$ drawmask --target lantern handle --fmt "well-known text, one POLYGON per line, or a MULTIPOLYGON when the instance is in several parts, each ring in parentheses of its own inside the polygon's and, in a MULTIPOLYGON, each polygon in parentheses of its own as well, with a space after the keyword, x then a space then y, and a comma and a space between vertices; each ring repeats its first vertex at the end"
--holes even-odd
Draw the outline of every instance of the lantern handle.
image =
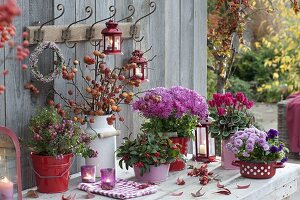
POLYGON ((93 12, 93 10, 91 6, 87 6, 85 9, 85 12, 90 14, 85 18, 77 21, 76 21, 70 24, 66 29, 62 31, 62 38, 64 41, 65 45, 69 48, 74 48, 77 44, 77 42, 76 42, 72 45, 70 46, 68 41, 67 41, 70 37, 71 33, 69 29, 70 29, 71 26, 77 23, 84 21, 88 19, 92 16, 93 12))
POLYGON ((117 10, 115 7, 116 6, 111 6, 110 5, 109 10, 112 14, 112 15, 104 19, 97 21, 91 25, 91 27, 86 30, 86 36, 91 45, 95 47, 99 45, 100 45, 101 39, 100 40, 98 43, 96 42, 93 44, 91 40, 93 36, 93 32, 95 31, 93 27, 98 23, 99 23, 106 20, 113 18, 116 14, 117 10))
POLYGON ((127 21, 130 20, 131 22, 132 18, 133 14, 134 16, 135 11, 135 7, 133 5, 129 5, 128 8, 129 11, 131 11, 131 14, 128 16, 122 19, 117 21, 118 22, 120 22, 127 19, 127 21))
POLYGON ((58 16, 50 20, 43 23, 39 28, 39 29, 34 32, 34 40, 38 42, 44 41, 43 40, 44 34, 42 30, 41 30, 45 25, 58 19, 63 16, 63 15, 65 12, 65 8, 63 4, 58 4, 56 7, 58 11, 61 11, 61 14, 58 16))
MULTIPOLYGON (((149 5, 150 5, 150 10, 152 7, 152 11, 151 11, 147 14, 137 20, 136 21, 133 26, 133 29, 135 30, 137 26, 136 26, 139 21, 149 16, 155 12, 156 10, 156 3, 152 1, 149 5)), ((135 33, 136 31, 133 31, 132 34, 132 39, 136 42, 141 42, 144 38, 144 37, 143 35, 141 39, 137 39, 134 37, 136 33, 135 33)))

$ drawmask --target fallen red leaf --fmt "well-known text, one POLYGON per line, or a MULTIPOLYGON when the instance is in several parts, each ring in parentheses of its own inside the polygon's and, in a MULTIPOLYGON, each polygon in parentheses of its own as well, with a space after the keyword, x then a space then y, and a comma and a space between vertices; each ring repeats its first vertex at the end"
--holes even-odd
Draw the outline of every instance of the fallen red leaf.
POLYGON ((246 189, 250 187, 251 183, 247 184, 249 185, 241 185, 237 184, 237 189, 246 189))
POLYGON ((180 196, 184 193, 182 192, 175 192, 171 193, 171 196, 180 196))
POLYGON ((231 191, 229 189, 225 188, 220 188, 223 190, 216 192, 214 193, 216 193, 224 195, 230 195, 231 193, 231 191))
POLYGON ((26 197, 29 198, 39 198, 39 196, 36 190, 30 190, 26 193, 26 197))
POLYGON ((194 197, 200 197, 204 195, 205 193, 206 192, 202 193, 201 194, 201 190, 204 188, 202 186, 196 193, 192 193, 190 194, 194 197))
POLYGON ((221 181, 218 181, 217 186, 219 188, 224 188, 224 185, 219 182, 221 181))
POLYGON ((184 185, 185 183, 184 179, 180 178, 177 178, 176 183, 178 185, 184 185))
POLYGON ((75 196, 76 198, 76 193, 74 196, 68 195, 70 196, 64 197, 64 195, 62 195, 62 200, 76 200, 75 196))

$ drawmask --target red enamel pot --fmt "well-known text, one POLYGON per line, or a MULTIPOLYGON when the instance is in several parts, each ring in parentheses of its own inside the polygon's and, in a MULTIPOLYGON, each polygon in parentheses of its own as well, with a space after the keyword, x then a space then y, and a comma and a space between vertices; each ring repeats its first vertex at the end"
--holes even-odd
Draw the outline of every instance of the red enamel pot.
POLYGON ((233 161, 232 164, 232 165, 240 167, 240 172, 243 177, 255 179, 267 179, 272 177, 275 175, 277 167, 278 168, 284 168, 285 166, 284 164, 276 162, 260 163, 252 162, 237 161, 233 161))

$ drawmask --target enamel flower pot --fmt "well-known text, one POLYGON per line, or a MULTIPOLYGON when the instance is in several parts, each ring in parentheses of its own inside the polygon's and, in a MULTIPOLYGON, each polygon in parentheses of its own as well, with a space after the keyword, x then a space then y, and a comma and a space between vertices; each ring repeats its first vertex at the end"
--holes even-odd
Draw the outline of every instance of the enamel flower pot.
POLYGON ((271 178, 275 175, 277 167, 278 168, 284 168, 285 166, 284 164, 275 162, 263 163, 262 161, 261 163, 253 162, 235 161, 231 164, 240 168, 240 172, 243 177, 254 179, 266 179, 271 178))
POLYGON ((221 165, 223 169, 230 170, 235 170, 239 169, 239 167, 232 164, 235 160, 237 160, 234 153, 230 151, 226 148, 226 145, 229 141, 229 139, 225 140, 222 140, 221 145, 222 149, 221 150, 221 165))
MULTIPOLYGON (((186 156, 188 151, 188 146, 190 139, 189 137, 171 137, 170 140, 175 144, 177 143, 181 145, 180 149, 180 153, 186 156)), ((180 159, 177 159, 171 163, 170 166, 170 170, 168 171, 179 171, 185 169, 186 164, 185 164, 184 160, 180 159)))
POLYGON ((40 156, 33 153, 30 154, 30 155, 35 175, 35 178, 38 192, 45 193, 57 193, 64 192, 68 190, 68 186, 69 180, 70 169, 72 162, 73 154, 67 154, 62 156, 64 157, 60 158, 57 158, 53 156, 40 156))
MULTIPOLYGON (((90 147, 94 150, 98 152, 98 153, 97 157, 93 158, 86 158, 85 161, 86 165, 95 165, 96 167, 96 177, 100 177, 100 169, 105 168, 116 168, 115 164, 116 162, 116 158, 115 154, 116 148, 116 136, 114 135, 112 136, 100 138, 98 137, 91 142, 90 147)), ((97 134, 110 132, 112 133, 116 131, 116 130, 113 125, 108 125, 106 120, 109 115, 105 115, 103 116, 92 116, 93 119, 94 117, 94 123, 90 123, 88 119, 88 121, 86 129, 85 128, 84 132, 93 136, 97 135, 97 134)))
POLYGON ((167 179, 170 166, 170 164, 162 164, 158 166, 151 165, 153 166, 150 166, 150 171, 145 172, 142 177, 140 174, 140 168, 139 168, 135 166, 134 167, 133 166, 136 179, 140 182, 149 183, 159 183, 164 181, 167 179))

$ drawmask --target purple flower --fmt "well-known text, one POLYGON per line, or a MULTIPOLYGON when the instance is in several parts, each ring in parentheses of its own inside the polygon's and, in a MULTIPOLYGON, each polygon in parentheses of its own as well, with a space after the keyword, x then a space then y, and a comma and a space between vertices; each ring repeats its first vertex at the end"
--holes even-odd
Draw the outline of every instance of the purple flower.
POLYGON ((281 151, 283 148, 283 144, 280 144, 278 150, 279 151, 281 151))
POLYGON ((276 146, 272 146, 270 149, 270 152, 273 153, 277 153, 279 150, 276 146))
POLYGON ((278 136, 279 132, 278 131, 274 129, 270 129, 267 134, 268 135, 268 139, 272 139, 278 136))
POLYGON ((283 163, 287 161, 288 159, 288 157, 285 157, 279 162, 283 163))
POLYGON ((204 97, 201 96, 193 90, 178 86, 176 86, 169 89, 161 87, 154 88, 149 91, 145 93, 144 97, 140 98, 133 103, 132 107, 134 111, 139 111, 143 116, 147 118, 156 117, 166 119, 173 117, 180 118, 184 115, 190 115, 197 116, 201 119, 206 118, 208 113, 208 106, 204 97))
POLYGON ((249 142, 246 146, 247 153, 248 152, 250 152, 254 150, 254 145, 250 143, 249 142))
POLYGON ((245 157, 249 157, 251 155, 247 152, 243 152, 242 156, 243 155, 245 157))
POLYGON ((262 147, 266 144, 266 140, 261 138, 258 140, 258 144, 262 147))
POLYGON ((268 144, 267 143, 263 145, 263 147, 264 151, 268 151, 269 149, 270 148, 268 144))
POLYGON ((234 145, 238 147, 241 147, 243 145, 243 141, 240 139, 235 139, 234 141, 234 145))
POLYGON ((235 154, 238 154, 239 152, 238 148, 235 147, 230 150, 235 154))

